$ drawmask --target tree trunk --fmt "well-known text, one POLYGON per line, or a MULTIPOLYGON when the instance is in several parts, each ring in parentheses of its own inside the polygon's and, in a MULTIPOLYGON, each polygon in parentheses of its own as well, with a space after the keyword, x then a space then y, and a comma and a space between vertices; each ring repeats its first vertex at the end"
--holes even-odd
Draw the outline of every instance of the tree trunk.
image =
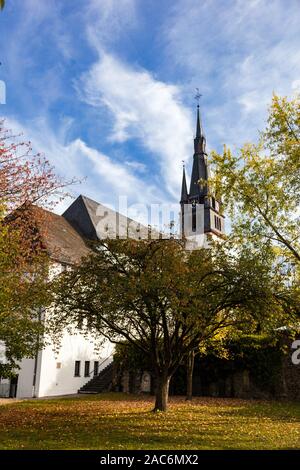
POLYGON ((169 385, 171 377, 166 374, 162 374, 161 376, 156 377, 156 390, 155 395, 156 397, 154 410, 152 411, 167 411, 168 400, 169 392, 169 385))
POLYGON ((186 400, 192 400, 193 379, 194 359, 195 353, 192 351, 188 354, 187 363, 187 385, 186 396, 186 400))

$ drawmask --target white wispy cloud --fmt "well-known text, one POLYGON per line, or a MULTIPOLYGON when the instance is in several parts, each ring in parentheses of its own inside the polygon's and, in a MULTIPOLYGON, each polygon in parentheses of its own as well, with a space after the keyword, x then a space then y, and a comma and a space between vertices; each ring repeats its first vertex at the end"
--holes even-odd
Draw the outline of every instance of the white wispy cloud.
POLYGON ((26 110, 38 112, 47 108, 63 95, 62 71, 64 62, 72 55, 73 48, 70 31, 66 28, 63 17, 61 13, 62 5, 57 2, 45 2, 38 0, 26 0, 26 2, 13 2, 6 7, 8 12, 10 7, 14 13, 14 20, 11 26, 11 37, 7 37, 2 52, 2 70, 8 83, 8 100, 12 94, 18 99, 20 108, 22 104, 26 110), (42 53, 48 45, 47 55, 42 53))
POLYGON ((125 165, 131 168, 136 170, 141 173, 147 172, 146 171, 147 168, 145 164, 138 161, 131 160, 127 160, 126 162, 125 160, 125 165))
POLYGON ((295 89, 300 78, 300 60, 299 37, 300 11, 298 0, 283 1, 279 0, 270 1, 266 0, 230 0, 223 2, 212 0, 178 0, 173 6, 171 13, 164 25, 164 36, 165 56, 169 64, 169 74, 175 67, 180 69, 189 83, 199 87, 204 94, 204 102, 208 104, 203 110, 213 145, 224 143, 239 145, 245 140, 257 137, 257 129, 263 127, 267 108, 271 100, 273 91, 279 94, 288 95, 295 89))
MULTIPOLYGON (((73 14, 66 19, 65 29, 63 28, 64 20, 62 13, 62 6, 58 1, 51 5, 35 0, 28 0, 22 7, 23 21, 18 17, 14 43, 8 42, 6 65, 12 79, 16 80, 16 88, 29 109, 36 112, 36 118, 23 118, 16 114, 6 118, 7 126, 17 133, 22 133, 24 140, 30 140, 36 152, 42 152, 54 167, 57 172, 68 179, 75 178, 82 180, 82 184, 70 189, 75 195, 81 192, 107 205, 114 206, 117 202, 118 196, 127 196, 129 203, 155 203, 164 201, 166 194, 151 182, 145 173, 146 165, 124 152, 123 162, 112 154, 106 153, 86 143, 84 138, 74 135, 75 117, 70 117, 62 112, 53 123, 49 110, 50 105, 56 102, 64 92, 65 85, 60 74, 72 56, 76 57, 74 37, 74 26, 76 22, 92 46, 92 40, 97 47, 110 44, 119 39, 126 29, 133 27, 135 15, 135 2, 131 0, 89 0, 81 11, 73 14), (44 41, 46 37, 49 43, 57 46, 57 56, 61 59, 55 68, 45 67, 40 75, 37 75, 37 57, 33 58, 30 52, 34 48, 36 54, 39 50, 39 41, 44 41), (30 90, 24 83, 19 84, 21 76, 26 76, 32 69, 31 84, 34 88, 35 102, 32 101, 30 90), (40 89, 39 100, 36 93, 40 89), (69 134, 73 136, 70 141, 69 134)), ((61 210, 68 204, 67 200, 57 209, 61 210)))
MULTIPOLYGON (((72 123, 70 120, 62 120, 54 133, 46 120, 42 119, 35 120, 25 125, 14 119, 6 119, 6 127, 21 136, 21 140, 31 140, 33 151, 42 153, 55 168, 56 172, 68 181, 75 177, 83 182, 69 188, 71 193, 75 196, 82 193, 102 203, 117 208, 119 196, 127 196, 129 205, 137 202, 145 204, 156 203, 164 201, 164 194, 159 191, 157 187, 138 178, 133 170, 125 164, 118 163, 110 157, 98 150, 87 145, 82 139, 78 138, 71 141, 67 139, 68 131, 72 123)), ((68 199, 58 206, 57 210, 61 211, 71 203, 68 199)))
POLYGON ((97 49, 111 45, 117 41, 129 31, 138 27, 138 19, 137 4, 136 0, 89 0, 84 11, 86 30, 87 35, 90 42, 97 49))
POLYGON ((180 99, 180 89, 176 86, 158 80, 146 70, 130 66, 122 62, 112 55, 107 53, 100 53, 99 59, 82 77, 80 83, 81 97, 92 106, 99 108, 99 113, 105 108, 109 109, 113 118, 113 128, 109 137, 112 141, 121 143, 130 139, 137 139, 141 145, 147 149, 160 168, 162 178, 166 188, 174 198, 178 196, 178 188, 182 170, 181 161, 189 159, 191 153, 192 129, 190 111, 185 108, 180 99))
POLYGON ((23 128, 25 137, 35 141, 37 150, 42 150, 63 175, 80 177, 89 176, 88 183, 82 184, 82 191, 94 198, 109 203, 114 195, 125 193, 136 202, 152 202, 156 199, 177 201, 180 192, 181 172, 181 160, 191 161, 194 119, 191 115, 192 90, 198 85, 203 95, 203 120, 209 148, 220 148, 223 143, 239 147, 245 140, 253 139, 262 126, 273 91, 283 94, 299 91, 300 75, 299 30, 300 17, 299 0, 248 0, 202 0, 168 0, 168 14, 159 18, 156 9, 152 17, 146 16, 152 8, 136 0, 87 0, 82 6, 80 1, 75 2, 75 8, 68 8, 64 2, 55 1, 26 0, 13 17, 11 36, 3 50, 5 69, 8 73, 8 96, 15 88, 14 99, 17 112, 13 109, 7 114, 15 117, 15 124, 23 128), (134 48, 134 41, 142 40, 148 46, 149 34, 155 31, 156 35, 140 66, 140 48, 134 48), (154 52, 159 56, 153 61, 154 52))

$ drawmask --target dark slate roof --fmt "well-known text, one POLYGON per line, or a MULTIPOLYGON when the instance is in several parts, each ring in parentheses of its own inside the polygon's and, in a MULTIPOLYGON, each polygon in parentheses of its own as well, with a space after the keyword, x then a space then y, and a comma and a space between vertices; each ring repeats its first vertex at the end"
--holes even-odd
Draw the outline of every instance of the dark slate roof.
POLYGON ((82 258, 90 254, 90 251, 85 242, 83 237, 77 232, 65 218, 47 210, 34 206, 33 209, 33 214, 38 217, 35 217, 41 237, 43 243, 51 259, 58 262, 66 264, 78 264, 82 258))
POLYGON ((199 185, 199 180, 208 180, 208 172, 207 163, 204 154, 194 154, 192 172, 190 184, 190 188, 189 195, 191 197, 196 197, 206 195, 207 191, 207 187, 199 185))
POLYGON ((185 171, 185 167, 183 167, 182 185, 181 190, 181 198, 180 202, 184 202, 187 201, 188 195, 187 189, 186 176, 185 171))
POLYGON ((199 179, 207 180, 209 175, 208 174, 208 168, 206 158, 206 152, 205 148, 206 142, 204 134, 202 127, 199 109, 199 106, 197 106, 197 113, 196 136, 194 140, 194 151, 192 173, 191 177, 190 186, 189 197, 199 197, 206 195, 207 191, 206 187, 202 188, 199 184, 199 179))
POLYGON ((91 252, 87 245, 88 240, 94 240, 98 238, 105 238, 111 236, 111 229, 114 234, 115 228, 121 226, 123 229, 123 233, 134 239, 147 238, 149 233, 148 228, 131 219, 126 217, 111 209, 86 197, 81 195, 70 206, 62 216, 37 206, 31 206, 28 210, 27 214, 29 214, 32 228, 37 229, 42 243, 52 260, 65 264, 78 264, 84 257, 89 255, 91 252))
POLYGON ((74 229, 84 237, 89 240, 97 240, 95 225, 92 220, 93 218, 91 214, 97 210, 97 203, 81 195, 68 207, 68 209, 61 216, 68 221, 74 228, 74 229))
POLYGON ((129 237, 134 239, 143 238, 147 238, 149 228, 85 196, 80 195, 62 215, 83 237, 89 240, 93 240, 110 237, 118 235, 125 235, 129 229, 129 237))

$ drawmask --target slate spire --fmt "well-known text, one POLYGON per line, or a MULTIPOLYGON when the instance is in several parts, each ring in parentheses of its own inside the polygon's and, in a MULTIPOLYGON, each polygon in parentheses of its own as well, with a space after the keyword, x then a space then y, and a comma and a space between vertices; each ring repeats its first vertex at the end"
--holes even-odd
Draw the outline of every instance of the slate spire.
POLYGON ((205 150, 206 141, 202 127, 201 119, 200 114, 199 105, 197 105, 197 112, 196 135, 194 141, 194 152, 192 172, 189 196, 195 198, 201 198, 206 195, 207 189, 199 185, 199 180, 208 178, 208 174, 206 158, 206 148, 205 150))
POLYGON ((197 106, 197 117, 196 134, 196 138, 200 138, 202 133, 200 114, 199 107, 199 103, 197 106))
POLYGON ((197 153, 202 153, 202 154, 206 153, 206 148, 205 150, 206 142, 206 141, 202 127, 201 117, 200 114, 199 105, 197 105, 197 118, 196 131, 196 135, 194 141, 194 152, 197 153))
POLYGON ((181 202, 183 202, 187 201, 188 197, 187 186, 186 180, 185 165, 183 165, 183 174, 182 179, 181 196, 181 202))

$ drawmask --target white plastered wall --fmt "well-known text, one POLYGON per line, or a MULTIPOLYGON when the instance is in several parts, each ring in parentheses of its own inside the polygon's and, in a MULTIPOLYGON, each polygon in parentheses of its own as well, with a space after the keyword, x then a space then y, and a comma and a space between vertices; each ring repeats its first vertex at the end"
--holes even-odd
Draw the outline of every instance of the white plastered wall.
POLYGON ((99 361, 99 371, 108 365, 112 360, 113 345, 107 341, 101 346, 100 351, 95 351, 93 340, 88 340, 80 333, 72 335, 65 333, 62 339, 60 348, 58 352, 54 351, 51 345, 46 346, 43 350, 39 352, 37 360, 37 373, 35 389, 33 389, 34 365, 36 360, 32 359, 23 359, 20 364, 17 392, 17 397, 22 398, 35 396, 39 397, 61 395, 74 394, 88 381, 93 377, 94 361, 99 361), (90 377, 84 377, 84 367, 85 361, 90 361, 90 377), (75 361, 80 361, 80 377, 74 377, 75 367, 75 361))
MULTIPOLYGON (((99 352, 95 350, 93 341, 87 339, 81 334, 70 335, 68 332, 64 334, 59 352, 55 354, 52 347, 48 346, 42 351, 40 359, 39 374, 36 392, 37 397, 45 396, 71 394, 75 393, 88 381, 93 377, 94 361, 98 361, 100 365, 106 358, 111 356, 113 349, 112 344, 107 341, 101 348, 99 352), (84 377, 84 365, 85 361, 90 361, 90 377, 84 377), (74 377, 75 367, 75 361, 80 361, 80 377, 74 377)), ((106 366, 109 359, 101 367, 106 366)))
MULTIPOLYGON (((55 351, 51 343, 38 353, 36 368, 36 383, 34 389, 33 386, 35 359, 23 359, 20 363, 17 392, 17 398, 51 396, 72 394, 76 393, 83 385, 93 377, 94 361, 99 361, 99 371, 106 367, 112 360, 112 355, 114 348, 113 344, 106 339, 98 350, 95 347, 95 342, 92 337, 87 337, 74 329, 74 334, 65 331, 61 340, 59 350, 55 351), (90 361, 90 377, 84 377, 84 365, 85 361, 90 361), (74 377, 75 367, 75 361, 80 361, 80 377, 74 377)), ((51 267, 50 278, 58 274, 63 269, 60 264, 56 263, 51 267)))

